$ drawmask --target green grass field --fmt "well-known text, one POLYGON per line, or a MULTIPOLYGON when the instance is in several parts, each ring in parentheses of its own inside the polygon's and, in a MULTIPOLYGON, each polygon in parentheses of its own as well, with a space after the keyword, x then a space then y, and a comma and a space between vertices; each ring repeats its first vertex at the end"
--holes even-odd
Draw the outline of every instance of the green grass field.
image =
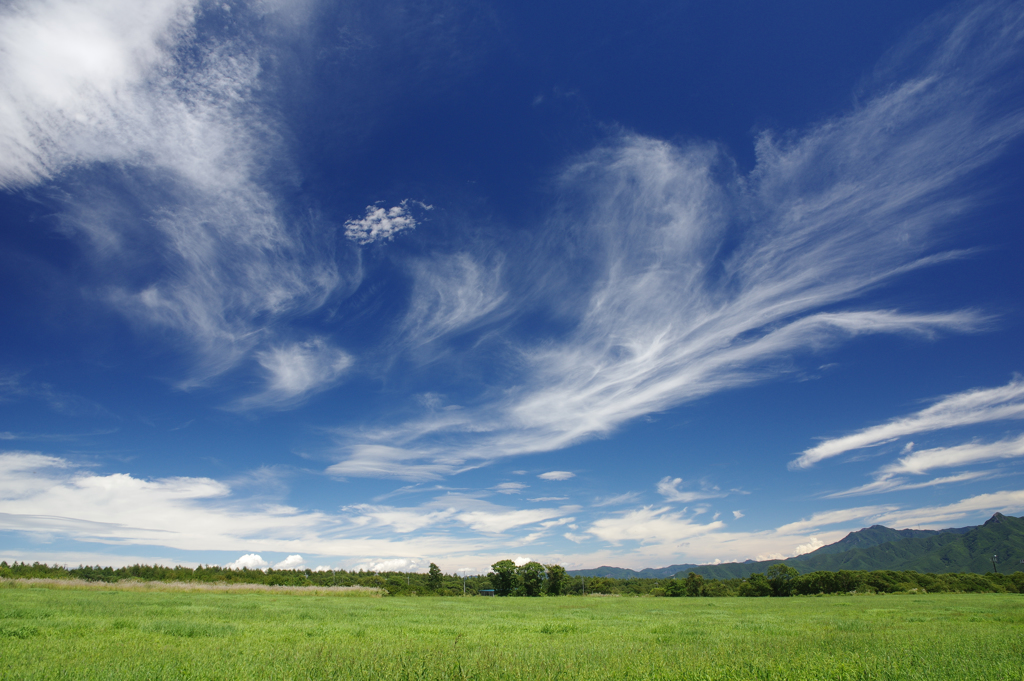
POLYGON ((379 598, 351 592, 269 592, 50 588, 7 583, 0 586, 0 678, 303 679, 309 678, 408 679, 964 679, 1024 679, 1024 597, 1014 594, 693 599, 689 598, 569 597, 553 598, 379 598))

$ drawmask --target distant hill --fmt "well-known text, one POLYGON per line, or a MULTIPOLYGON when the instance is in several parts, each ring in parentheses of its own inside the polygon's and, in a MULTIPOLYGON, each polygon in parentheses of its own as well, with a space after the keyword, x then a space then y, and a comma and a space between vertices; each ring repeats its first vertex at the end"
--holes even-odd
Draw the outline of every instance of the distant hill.
POLYGON ((763 573, 772 565, 783 562, 804 573, 822 570, 911 570, 934 573, 966 572, 983 573, 992 571, 992 555, 998 556, 997 567, 1002 572, 1024 571, 1024 519, 996 513, 984 525, 938 530, 898 530, 878 525, 852 532, 839 541, 806 554, 785 560, 751 561, 713 565, 683 564, 637 571, 629 569, 604 566, 592 569, 570 571, 569 574, 591 577, 638 578, 668 578, 693 572, 706 578, 721 579, 744 578, 754 573, 763 573))

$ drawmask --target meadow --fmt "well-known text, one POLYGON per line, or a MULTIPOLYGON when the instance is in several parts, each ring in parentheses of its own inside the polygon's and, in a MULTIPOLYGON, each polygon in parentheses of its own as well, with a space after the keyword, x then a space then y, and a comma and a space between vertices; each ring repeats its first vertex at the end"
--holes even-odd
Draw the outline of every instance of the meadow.
POLYGON ((221 679, 870 679, 1024 679, 1024 597, 1018 594, 859 595, 779 598, 546 597, 542 598, 385 598, 369 590, 196 588, 148 586, 120 588, 8 581, 0 585, 0 679, 221 679))

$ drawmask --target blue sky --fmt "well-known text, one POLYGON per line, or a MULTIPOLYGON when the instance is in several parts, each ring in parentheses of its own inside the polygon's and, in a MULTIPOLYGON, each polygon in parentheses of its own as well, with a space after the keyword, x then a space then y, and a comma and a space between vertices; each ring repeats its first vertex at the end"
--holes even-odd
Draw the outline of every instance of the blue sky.
POLYGON ((433 560, 447 571, 482 572, 498 558, 634 568, 797 555, 868 525, 932 528, 978 524, 994 512, 1024 512, 1023 269, 1024 3, 723 3, 251 2, 37 0, 0 9, 0 534, 0 558, 66 563, 197 563, 420 570, 433 560))

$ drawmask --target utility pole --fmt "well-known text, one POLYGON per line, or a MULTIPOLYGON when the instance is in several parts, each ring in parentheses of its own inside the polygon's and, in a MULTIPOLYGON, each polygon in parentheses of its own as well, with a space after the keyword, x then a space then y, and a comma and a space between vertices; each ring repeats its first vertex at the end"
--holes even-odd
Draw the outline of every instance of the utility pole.
POLYGON ((997 555, 994 554, 991 559, 994 571, 998 574, 998 570, 996 562, 997 560, 997 555))

